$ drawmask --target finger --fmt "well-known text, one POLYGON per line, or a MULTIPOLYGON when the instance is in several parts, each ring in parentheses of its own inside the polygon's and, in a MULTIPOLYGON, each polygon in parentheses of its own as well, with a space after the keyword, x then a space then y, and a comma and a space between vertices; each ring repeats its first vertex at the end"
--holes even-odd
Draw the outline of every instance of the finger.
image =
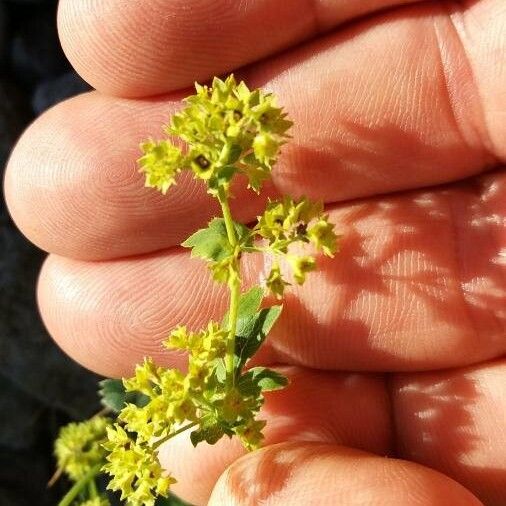
MULTIPOLYGON (((500 356, 506 351, 504 302, 506 291, 504 272, 504 252, 506 237, 504 230, 506 175, 500 174, 482 181, 431 192, 415 192, 400 196, 342 206, 331 211, 330 217, 343 237, 340 253, 333 259, 318 259, 319 271, 310 275, 304 287, 291 286, 284 301, 284 312, 273 330, 268 345, 269 361, 332 369, 402 371, 460 366, 500 356)), ((159 360, 170 361, 159 345, 169 330, 180 323, 195 328, 205 326, 210 317, 220 321, 228 300, 227 289, 213 282, 203 262, 190 258, 186 251, 171 250, 150 256, 96 263, 76 261, 50 255, 41 274, 39 285, 39 302, 42 316, 50 332, 63 349, 84 365, 106 375, 125 375, 145 355, 153 355, 159 360)), ((245 285, 257 284, 269 269, 270 259, 245 254, 243 264, 245 285)))
MULTIPOLYGON (((483 83, 475 87, 482 73, 504 87, 506 81, 487 52, 501 52, 502 38, 491 36, 480 55, 473 49, 474 59, 481 62, 474 73, 470 70, 450 18, 437 4, 431 4, 365 21, 353 28, 251 68, 248 72, 251 84, 263 84, 277 92, 295 123, 293 141, 286 146, 273 177, 278 193, 298 194, 333 202, 456 180, 482 171, 506 155, 505 123, 499 120, 505 108, 504 95, 483 83)), ((139 140, 151 135, 159 137, 160 126, 177 105, 176 99, 144 101, 112 100, 93 93, 58 107, 39 120, 25 135, 11 157, 6 182, 7 200, 15 220, 32 241, 53 253, 87 259, 102 259, 153 251, 176 244, 198 224, 204 224, 212 211, 203 188, 186 178, 164 198, 142 188, 142 179, 135 169, 139 140)), ((251 220, 261 207, 259 202, 239 190, 236 205, 239 219, 251 220)), ((475 39, 481 36, 474 22, 469 25, 475 39)))
POLYGON ((412 460, 442 472, 464 485, 489 506, 500 506, 506 504, 506 465, 504 459, 506 452, 505 424, 506 416, 506 397, 504 387, 506 379, 506 359, 461 370, 414 374, 397 375, 391 384, 400 455, 404 458, 412 460))
POLYGON ((469 505, 477 506, 482 504, 460 485, 443 475, 424 467, 409 462, 379 457, 349 448, 326 444, 304 443, 288 443, 268 447, 243 457, 227 469, 218 482, 209 501, 209 506, 242 506, 258 504, 267 504, 271 506, 294 504, 316 505, 320 506, 342 504, 351 506, 369 504, 397 504, 405 506, 440 506, 448 504, 469 505))
POLYGON ((122 96, 144 96, 162 93, 191 85, 195 79, 203 80, 254 61, 279 51, 350 19, 387 7, 413 2, 417 0, 370 0, 359 2, 308 0, 260 0, 244 2, 197 0, 130 0, 126 3, 120 0, 110 0, 99 2, 76 2, 72 0, 61 0, 59 10, 59 29, 62 45, 72 64, 88 82, 101 91, 122 96))
MULTIPOLYGON (((21 230, 36 244, 43 249, 66 256, 89 259, 113 258, 155 251, 178 244, 218 212, 219 207, 198 182, 190 177, 182 177, 166 196, 144 186, 143 177, 138 172, 136 161, 139 157, 138 145, 141 139, 161 136, 162 126, 178 104, 175 100, 129 101, 118 101, 92 93, 71 100, 51 110, 32 125, 17 145, 11 157, 5 180, 6 199, 11 213, 21 230)), ((251 197, 244 184, 240 184, 233 190, 240 205, 234 209, 237 221, 248 221, 262 209, 268 196, 275 195, 268 185, 261 198, 251 197)))
MULTIPOLYGON (((390 445, 390 423, 389 402, 382 378, 357 374, 335 373, 326 373, 294 367, 286 367, 279 370, 290 377, 290 386, 282 392, 268 394, 260 418, 267 421, 264 444, 269 445, 286 441, 309 441, 348 445, 383 455, 389 454, 390 445)), ((186 432, 163 446, 159 455, 163 466, 177 478, 178 482, 174 487, 174 492, 193 504, 206 504, 217 480, 229 465, 246 453, 237 439, 224 438, 214 446, 203 443, 193 448, 186 432)))

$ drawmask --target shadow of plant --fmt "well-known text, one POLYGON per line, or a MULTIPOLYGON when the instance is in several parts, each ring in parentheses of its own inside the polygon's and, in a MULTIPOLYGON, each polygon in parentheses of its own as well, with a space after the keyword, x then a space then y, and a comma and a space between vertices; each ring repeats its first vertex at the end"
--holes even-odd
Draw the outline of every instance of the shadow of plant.
MULTIPOLYGON (((319 281, 329 285, 323 307, 316 301, 289 293, 284 301, 285 311, 269 343, 279 361, 337 370, 419 371, 462 366, 501 356, 506 351, 505 324, 506 281, 501 240, 504 235, 504 218, 484 196, 491 191, 505 191, 497 184, 506 177, 504 172, 497 171, 450 184, 335 205, 343 238, 341 252, 335 259, 319 258, 319 281), (331 326, 322 315, 330 312, 340 315, 331 326), (417 353, 410 352, 414 340, 421 341, 417 353), (391 335, 402 334, 395 341, 397 348, 393 349, 391 335)), ((443 437, 445 455, 440 460, 407 451, 399 435, 399 449, 392 448, 391 456, 403 456, 440 470, 471 488, 479 497, 487 499, 490 490, 498 490, 498 484, 506 482, 506 470, 497 468, 473 469, 467 475, 462 464, 477 447, 484 448, 483 437, 477 436, 471 409, 482 394, 470 377, 456 372, 451 379, 422 387, 413 387, 403 393, 413 408, 412 416, 419 421, 418 442, 425 455, 437 454, 443 437)), ((379 152, 389 146, 394 150, 394 141, 412 146, 415 153, 423 152, 426 147, 420 139, 392 127, 376 130, 356 126, 357 135, 377 143, 379 152)), ((265 465, 265 482, 254 492, 259 501, 265 500, 283 488, 284 477, 290 476, 291 464, 276 470, 276 483, 269 479, 273 463, 266 457, 255 473, 255 483, 263 483, 260 478, 265 465)), ((503 505, 505 492, 499 490, 487 504, 503 505)), ((246 483, 251 480, 247 472, 242 490, 251 490, 246 483)), ((450 149, 446 156, 450 159, 458 153, 450 149)), ((352 163, 362 164, 360 152, 352 163)), ((242 489, 238 481, 234 486, 236 490, 242 489)), ((294 466, 304 465, 297 461, 294 466)))

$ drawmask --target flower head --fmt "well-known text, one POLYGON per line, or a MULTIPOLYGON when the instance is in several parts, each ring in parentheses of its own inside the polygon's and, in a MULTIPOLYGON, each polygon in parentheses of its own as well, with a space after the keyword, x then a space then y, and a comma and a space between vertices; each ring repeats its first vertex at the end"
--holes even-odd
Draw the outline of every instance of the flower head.
POLYGON ((248 422, 239 426, 236 430, 236 434, 240 439, 246 449, 250 451, 256 450, 260 447, 262 442, 264 438, 262 431, 266 424, 265 420, 256 420, 252 417, 248 422))
POLYGON ((308 231, 308 238, 316 247, 318 249, 322 250, 325 255, 332 257, 338 248, 338 237, 334 231, 334 225, 328 221, 328 216, 322 216, 308 231))
POLYGON ((149 444, 136 442, 118 423, 107 429, 107 441, 103 447, 108 451, 107 462, 102 469, 112 476, 107 488, 121 493, 121 500, 126 500, 128 506, 153 506, 157 496, 168 497, 170 485, 175 483, 175 479, 163 472, 155 451, 149 444))
POLYGON ((285 281, 282 275, 279 265, 275 265, 271 270, 265 282, 267 290, 268 288, 276 298, 281 299, 283 296, 285 288, 290 284, 285 281))
POLYGON ((166 130, 167 134, 178 137, 186 143, 185 154, 168 140, 150 141, 142 145, 143 156, 139 160, 140 170, 146 174, 146 186, 158 188, 163 194, 174 183, 176 174, 183 169, 190 169, 196 178, 206 181, 210 193, 217 194, 220 188, 228 191, 229 182, 235 173, 241 172, 248 178, 249 186, 258 192, 262 183, 268 176, 287 137, 287 132, 292 125, 281 108, 277 106, 275 96, 260 90, 249 90, 244 82, 237 83, 231 74, 226 80, 214 78, 211 87, 195 84, 196 94, 185 99, 185 107, 173 116, 166 130))
POLYGON ((301 285, 305 282, 306 274, 316 269, 316 262, 314 258, 310 256, 302 256, 288 255, 288 261, 292 268, 292 272, 295 280, 297 284, 301 285))
POLYGON ((141 148, 143 155, 138 162, 140 172, 144 173, 146 177, 145 186, 155 188, 165 194, 170 187, 175 184, 175 177, 183 168, 185 158, 180 149, 166 140, 156 142, 151 140, 141 144, 141 148))
POLYGON ((55 442, 54 452, 57 459, 58 467, 64 471, 72 480, 77 481, 85 475, 96 465, 103 461, 105 457, 105 452, 101 444, 105 440, 107 427, 109 427, 111 422, 108 418, 96 416, 84 422, 76 423, 71 423, 63 427, 60 431, 58 437, 55 442))

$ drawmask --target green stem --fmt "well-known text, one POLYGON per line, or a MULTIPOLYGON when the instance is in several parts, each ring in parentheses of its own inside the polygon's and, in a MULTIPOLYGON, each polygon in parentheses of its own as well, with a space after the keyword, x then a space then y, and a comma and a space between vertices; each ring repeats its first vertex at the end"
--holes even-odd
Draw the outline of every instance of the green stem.
POLYGON ((223 192, 219 192, 218 198, 220 202, 225 223, 228 238, 233 250, 237 246, 238 242, 233 220, 227 196, 223 192))
POLYGON ((229 325, 227 341, 225 362, 227 378, 227 382, 230 388, 234 387, 235 379, 235 369, 234 365, 235 347, 235 340, 237 325, 239 300, 240 298, 240 281, 238 277, 232 284, 230 288, 231 292, 229 314, 229 325))
POLYGON ((153 450, 156 449, 164 443, 179 434, 197 425, 200 422, 190 422, 190 423, 183 426, 179 429, 168 435, 160 439, 153 444, 152 447, 153 450))
POLYGON ((229 316, 228 320, 229 324, 227 340, 225 361, 227 382, 228 387, 233 388, 235 381, 235 370, 234 366, 235 344, 239 303, 241 292, 241 287, 240 272, 238 256, 239 253, 237 236, 232 217, 227 196, 222 190, 218 196, 221 206, 227 232, 228 239, 236 257, 234 265, 237 276, 229 282, 230 293, 230 299, 229 316))
POLYGON ((91 471, 86 474, 78 481, 72 487, 62 499, 58 504, 58 506, 70 506, 74 500, 79 494, 87 485, 100 471, 103 465, 104 464, 98 464, 89 470, 91 471))
POLYGON ((89 493, 91 499, 94 499, 98 497, 98 492, 96 484, 94 479, 92 479, 89 483, 88 485, 89 493))

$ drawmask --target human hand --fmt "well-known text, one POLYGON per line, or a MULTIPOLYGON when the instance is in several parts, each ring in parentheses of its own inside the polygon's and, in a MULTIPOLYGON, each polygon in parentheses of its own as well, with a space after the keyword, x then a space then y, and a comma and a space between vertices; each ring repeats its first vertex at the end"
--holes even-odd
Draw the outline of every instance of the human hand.
MULTIPOLYGON (((31 240, 51 253, 42 270, 39 286, 39 304, 46 326, 62 348, 83 365, 108 376, 128 375, 145 354, 164 364, 181 364, 181 357, 163 352, 160 343, 179 322, 198 327, 224 312, 227 292, 212 283, 205 268, 175 246, 216 213, 215 205, 198 182, 184 176, 166 197, 145 188, 137 171, 138 143, 150 135, 158 138, 160 130, 192 82, 250 64, 235 74, 252 86, 273 90, 296 124, 266 195, 303 194, 326 202, 337 231, 343 234, 342 251, 332 260, 321 260, 319 272, 286 297, 284 313, 263 356, 263 365, 278 364, 292 380, 289 388, 268 398, 263 415, 268 420, 265 449, 237 460, 243 452, 233 440, 193 449, 188 440, 176 438, 164 447, 160 458, 180 481, 174 491, 194 503, 206 503, 213 489, 211 504, 397 504, 401 505, 480 504, 445 473, 469 489, 488 506, 506 503, 505 376, 505 249, 506 177, 499 167, 505 160, 506 18, 501 0, 470 1, 465 5, 401 1, 335 2, 272 1, 234 2, 136 0, 93 3, 62 0, 59 21, 63 46, 78 71, 99 90, 56 106, 29 128, 13 153, 6 178, 6 197, 15 221, 31 240)), ((237 187, 234 214, 245 222, 254 219, 266 200, 237 187)), ((257 280, 263 265, 250 263, 244 267, 251 280, 257 280)))

